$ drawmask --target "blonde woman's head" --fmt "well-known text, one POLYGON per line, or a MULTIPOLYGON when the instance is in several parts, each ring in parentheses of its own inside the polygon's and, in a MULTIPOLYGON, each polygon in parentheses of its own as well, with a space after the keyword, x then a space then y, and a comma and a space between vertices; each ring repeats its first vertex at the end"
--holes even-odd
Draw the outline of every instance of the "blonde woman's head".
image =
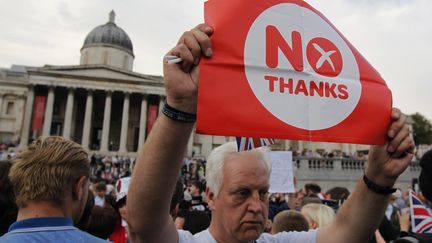
POLYGON ((310 229, 314 229, 326 226, 330 224, 333 220, 335 218, 335 214, 334 210, 330 207, 326 205, 322 204, 312 203, 306 205, 301 209, 301 213, 305 216, 309 223, 309 227, 310 229))

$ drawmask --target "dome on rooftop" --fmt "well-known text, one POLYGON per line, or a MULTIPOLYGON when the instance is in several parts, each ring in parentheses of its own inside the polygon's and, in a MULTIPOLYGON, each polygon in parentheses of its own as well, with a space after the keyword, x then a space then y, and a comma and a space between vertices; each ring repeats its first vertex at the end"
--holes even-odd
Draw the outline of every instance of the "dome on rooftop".
POLYGON ((109 15, 109 21, 105 25, 101 25, 95 28, 89 33, 85 39, 82 49, 98 45, 105 45, 114 47, 118 47, 125 50, 129 52, 133 55, 133 46, 131 40, 125 31, 116 25, 114 21, 115 17, 114 11, 111 11, 109 15))

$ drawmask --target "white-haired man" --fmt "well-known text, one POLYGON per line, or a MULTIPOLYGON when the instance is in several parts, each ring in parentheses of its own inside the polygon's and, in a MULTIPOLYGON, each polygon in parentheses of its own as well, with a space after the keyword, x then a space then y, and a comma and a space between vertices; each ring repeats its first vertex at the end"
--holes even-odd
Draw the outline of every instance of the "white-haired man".
POLYGON ((186 232, 176 230, 173 221, 168 214, 172 192, 174 188, 189 137, 193 129, 197 98, 198 74, 197 64, 202 56, 209 58, 212 54, 210 36, 213 31, 211 27, 202 24, 189 31, 184 33, 177 45, 167 54, 182 57, 182 64, 171 65, 164 62, 164 75, 167 99, 167 103, 152 130, 138 158, 130 188, 128 201, 129 219, 132 241, 137 242, 198 242, 236 243, 257 242, 286 242, 295 243, 356 242, 360 243, 367 242, 383 216, 395 179, 407 168, 413 154, 404 155, 405 151, 411 152, 414 147, 408 128, 405 124, 405 117, 397 108, 392 111, 392 123, 388 132, 388 143, 384 146, 371 147, 368 166, 365 171, 365 179, 358 183, 354 192, 344 204, 333 223, 327 227, 304 233, 281 233, 274 235, 262 234, 268 210, 269 167, 263 154, 258 151, 236 152, 234 145, 225 145, 213 151, 207 162, 207 185, 206 194, 212 213, 212 217, 209 229, 194 236, 186 232))

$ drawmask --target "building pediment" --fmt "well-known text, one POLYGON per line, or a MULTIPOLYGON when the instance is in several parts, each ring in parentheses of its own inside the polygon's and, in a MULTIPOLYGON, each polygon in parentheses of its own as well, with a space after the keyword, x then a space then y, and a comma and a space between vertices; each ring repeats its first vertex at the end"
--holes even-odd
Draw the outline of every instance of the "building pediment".
POLYGON ((163 78, 161 76, 149 75, 145 75, 138 73, 105 65, 79 65, 75 66, 47 66, 28 69, 29 79, 29 83, 33 85, 43 85, 76 88, 80 88, 96 90, 119 91, 134 93, 136 92, 140 93, 155 94, 164 94, 163 78))
POLYGON ((46 66, 29 70, 29 76, 42 76, 61 77, 81 79, 90 79, 95 80, 100 79, 105 81, 120 82, 139 82, 159 84, 163 84, 163 80, 162 76, 150 75, 146 75, 117 68, 105 65, 79 65, 75 66, 46 66))

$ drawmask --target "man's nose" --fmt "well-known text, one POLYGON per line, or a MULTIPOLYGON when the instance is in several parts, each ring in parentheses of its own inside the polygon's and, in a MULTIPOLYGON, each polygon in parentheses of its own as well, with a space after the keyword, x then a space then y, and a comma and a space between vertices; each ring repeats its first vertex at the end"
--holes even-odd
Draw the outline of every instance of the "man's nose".
POLYGON ((263 203, 258 192, 253 192, 251 196, 248 201, 248 210, 254 213, 261 213, 262 209, 262 203, 263 203))

